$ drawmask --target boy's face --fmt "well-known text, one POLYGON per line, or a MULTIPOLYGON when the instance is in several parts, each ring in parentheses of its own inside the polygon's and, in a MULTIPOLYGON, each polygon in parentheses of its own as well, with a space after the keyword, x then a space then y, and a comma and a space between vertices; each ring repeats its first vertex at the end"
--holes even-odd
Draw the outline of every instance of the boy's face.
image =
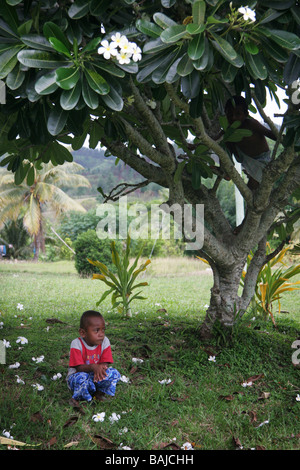
POLYGON ((105 323, 103 319, 104 318, 91 317, 88 321, 88 326, 84 329, 80 329, 79 332, 89 346, 93 346, 97 345, 102 344, 103 341, 105 336, 105 323))
POLYGON ((240 121, 241 123, 245 120, 247 116, 241 106, 234 106, 236 107, 232 107, 227 110, 226 115, 229 122, 231 124, 236 121, 240 121))

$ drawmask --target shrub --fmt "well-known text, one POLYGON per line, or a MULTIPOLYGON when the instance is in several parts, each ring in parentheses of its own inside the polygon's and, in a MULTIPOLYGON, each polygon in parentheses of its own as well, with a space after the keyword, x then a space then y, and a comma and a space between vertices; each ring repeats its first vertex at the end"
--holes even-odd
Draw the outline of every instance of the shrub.
POLYGON ((108 269, 113 269, 112 261, 111 256, 111 240, 107 239, 99 239, 97 235, 95 230, 90 229, 90 230, 80 234, 77 238, 73 246, 75 250, 75 267, 78 273, 82 276, 87 276, 97 272, 97 268, 89 263, 87 259, 96 259, 105 264, 110 268, 108 269))

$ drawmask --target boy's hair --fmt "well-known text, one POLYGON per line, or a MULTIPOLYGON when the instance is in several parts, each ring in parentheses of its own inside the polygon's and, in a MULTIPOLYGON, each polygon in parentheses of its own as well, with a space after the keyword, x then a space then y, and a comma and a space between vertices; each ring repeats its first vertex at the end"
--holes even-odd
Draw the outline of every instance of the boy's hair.
POLYGON ((231 110, 237 106, 240 106, 245 114, 248 115, 248 107, 247 102, 245 98, 241 96, 236 95, 228 99, 228 100, 225 105, 225 110, 226 114, 229 110, 231 110))
POLYGON ((89 323, 89 319, 92 317, 102 318, 103 320, 103 316, 100 312, 92 310, 88 310, 83 313, 80 320, 80 328, 82 329, 86 329, 89 323))

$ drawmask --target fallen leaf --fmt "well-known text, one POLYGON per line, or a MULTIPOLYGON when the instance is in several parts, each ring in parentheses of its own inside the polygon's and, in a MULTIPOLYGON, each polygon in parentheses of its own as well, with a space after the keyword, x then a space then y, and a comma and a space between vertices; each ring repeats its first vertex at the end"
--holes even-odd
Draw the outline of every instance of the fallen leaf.
POLYGON ((270 397, 270 392, 262 392, 258 399, 266 399, 270 397))
POLYGON ((263 372, 262 374, 255 375, 251 377, 250 377, 244 382, 253 382, 259 380, 259 379, 264 377, 264 376, 263 372))
POLYGON ((239 438, 235 438, 233 435, 233 442, 235 446, 241 448, 242 446, 241 442, 240 442, 239 438))
POLYGON ((166 443, 164 442, 156 444, 153 448, 153 450, 156 449, 165 449, 169 447, 174 450, 179 450, 180 448, 180 446, 173 441, 166 443))
POLYGON ((65 448, 69 448, 73 446, 75 446, 79 444, 79 441, 72 441, 70 442, 63 447, 65 448))
POLYGON ((54 435, 54 438, 53 436, 47 444, 49 446, 51 446, 57 443, 57 439, 54 435))
POLYGON ((100 449, 111 449, 116 447, 116 446, 112 441, 105 437, 100 435, 93 435, 95 436, 90 436, 92 441, 98 446, 102 448, 100 449))
POLYGON ((23 442, 8 438, 0 436, 0 444, 7 445, 25 446, 29 446, 32 447, 42 445, 40 444, 28 444, 23 442))
POLYGON ((232 401, 234 399, 233 395, 229 395, 225 396, 221 395, 217 398, 221 400, 222 399, 228 401, 232 401))
POLYGON ((69 427, 70 426, 76 423, 78 419, 78 417, 76 416, 71 416, 65 423, 63 426, 63 428, 69 427))
POLYGON ((30 420, 33 422, 43 422, 44 419, 40 412, 37 412, 32 415, 31 414, 30 420))

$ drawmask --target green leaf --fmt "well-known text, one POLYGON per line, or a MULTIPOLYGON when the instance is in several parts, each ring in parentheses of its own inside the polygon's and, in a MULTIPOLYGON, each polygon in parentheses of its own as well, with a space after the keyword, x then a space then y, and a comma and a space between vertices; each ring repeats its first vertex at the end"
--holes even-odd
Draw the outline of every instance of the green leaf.
POLYGON ((200 35, 195 36, 190 42, 188 46, 188 53, 189 57, 193 60, 197 60, 201 58, 204 53, 205 49, 205 36, 202 34, 198 34, 200 35))
POLYGON ((43 36, 32 34, 21 35, 21 41, 32 49, 43 50, 51 52, 53 52, 53 49, 51 45, 44 36, 43 36))
POLYGON ((69 51, 71 50, 71 45, 67 38, 64 34, 59 26, 52 22, 46 22, 43 27, 43 32, 45 37, 49 40, 50 37, 54 37, 56 38, 64 44, 69 51))
POLYGON ((160 36, 161 41, 168 44, 177 42, 181 39, 186 35, 186 26, 184 25, 175 25, 177 26, 173 26, 169 27, 162 32, 160 36))
POLYGON ((136 27, 139 31, 148 36, 155 38, 160 37, 161 32, 162 34, 162 29, 157 25, 146 20, 142 19, 138 19, 136 22, 136 27))
POLYGON ((202 0, 201 0, 193 3, 192 8, 193 22, 200 25, 204 23, 205 17, 206 5, 204 1, 202 0))
POLYGON ((181 77, 185 76, 189 74, 193 71, 194 67, 192 60, 189 57, 187 53, 183 55, 183 56, 180 60, 177 67, 177 72, 181 77))
POLYGON ((174 175, 174 180, 175 184, 176 182, 177 184, 181 177, 181 175, 186 164, 186 163, 187 162, 183 161, 178 164, 178 165, 174 175))
POLYGON ((155 14, 154 12, 153 18, 156 24, 162 28, 163 29, 165 29, 171 26, 174 26, 178 24, 166 15, 162 13, 158 12, 156 12, 155 14))
POLYGON ((46 95, 50 94, 55 91, 58 87, 55 80, 56 76, 55 71, 51 71, 40 77, 36 82, 34 86, 36 92, 40 95, 46 95))
POLYGON ((19 40, 19 37, 15 31, 4 21, 0 17, 0 34, 5 37, 12 38, 19 40))
POLYGON ((99 45, 102 39, 101 37, 96 37, 98 38, 94 38, 82 49, 81 53, 84 53, 89 52, 95 50, 99 45))
POLYGON ((268 75, 268 71, 266 66, 263 61, 261 54, 256 54, 258 55, 254 56, 248 53, 247 52, 245 56, 247 68, 250 73, 255 79, 259 79, 263 80, 267 78, 268 75))
POLYGON ((75 20, 75 19, 79 19, 85 16, 89 11, 89 2, 88 2, 85 0, 76 0, 69 9, 68 12, 69 17, 75 20))
POLYGON ((63 109, 67 111, 73 109, 74 109, 78 102, 81 95, 81 84, 79 80, 76 85, 71 89, 67 90, 65 90, 61 93, 60 100, 60 104, 63 109))
POLYGON ((110 86, 110 90, 109 93, 102 95, 102 99, 107 106, 111 109, 115 111, 120 111, 123 109, 123 105, 124 105, 122 97, 113 86, 110 86))
POLYGON ((65 90, 69 90, 75 86, 79 79, 80 75, 79 69, 77 67, 65 68, 61 67, 63 68, 59 68, 55 71, 56 79, 56 83, 57 83, 59 87, 63 88, 65 90))
POLYGON ((55 107, 50 113, 47 122, 47 128, 50 134, 54 136, 58 135, 64 128, 67 121, 68 115, 68 113, 59 107, 55 107))
POLYGON ((104 62, 104 61, 100 59, 101 60, 95 61, 93 62, 93 66, 100 69, 105 71, 116 77, 122 78, 125 76, 125 72, 111 63, 104 62))
POLYGON ((181 86, 183 95, 187 98, 192 99, 199 95, 198 94, 200 90, 200 75, 197 70, 193 70, 189 75, 182 77, 181 82, 181 86))
POLYGON ((177 54, 174 54, 172 51, 171 53, 161 58, 160 64, 159 65, 154 71, 152 74, 151 79, 152 77, 153 82, 157 84, 164 83, 169 70, 171 65, 176 59, 177 54))
POLYGON ((92 109, 96 109, 98 107, 99 103, 99 98, 97 93, 92 89, 91 88, 86 80, 83 80, 82 87, 82 95, 86 105, 92 109))
POLYGON ((189 23, 186 27, 186 31, 191 35, 199 34, 203 32, 205 29, 205 25, 201 25, 193 23, 189 23))
POLYGON ((19 53, 21 46, 17 47, 14 47, 6 51, 0 55, 0 79, 4 78, 13 70, 16 65, 18 61, 17 54, 19 53))
POLYGON ((110 89, 109 85, 105 79, 94 70, 92 69, 85 69, 85 76, 87 80, 90 87, 97 93, 101 95, 105 95, 105 94, 109 93, 110 89))
POLYGON ((237 54, 233 47, 232 47, 230 43, 220 36, 212 33, 212 35, 215 41, 219 46, 218 50, 219 50, 226 59, 231 61, 236 59, 237 58, 237 54))
POLYGON ((290 50, 298 50, 300 47, 300 38, 295 34, 287 31, 281 30, 269 29, 270 36, 274 42, 275 42, 282 47, 287 49, 290 50))
POLYGON ((63 66, 69 64, 69 62, 60 60, 60 57, 45 51, 33 50, 21 50, 18 54, 17 58, 24 66, 32 68, 45 68, 49 69, 63 66))
POLYGON ((29 170, 27 174, 27 184, 28 186, 32 186, 34 184, 35 174, 35 170, 34 166, 30 166, 29 170))
POLYGON ((69 57, 69 58, 73 58, 72 57, 67 47, 58 39, 54 37, 50 37, 49 40, 50 43, 56 51, 61 53, 69 57))
POLYGON ((20 69, 20 64, 17 64, 14 68, 7 76, 6 80, 6 84, 10 89, 15 90, 19 88, 22 84, 24 81, 25 77, 25 73, 21 70, 20 69))

